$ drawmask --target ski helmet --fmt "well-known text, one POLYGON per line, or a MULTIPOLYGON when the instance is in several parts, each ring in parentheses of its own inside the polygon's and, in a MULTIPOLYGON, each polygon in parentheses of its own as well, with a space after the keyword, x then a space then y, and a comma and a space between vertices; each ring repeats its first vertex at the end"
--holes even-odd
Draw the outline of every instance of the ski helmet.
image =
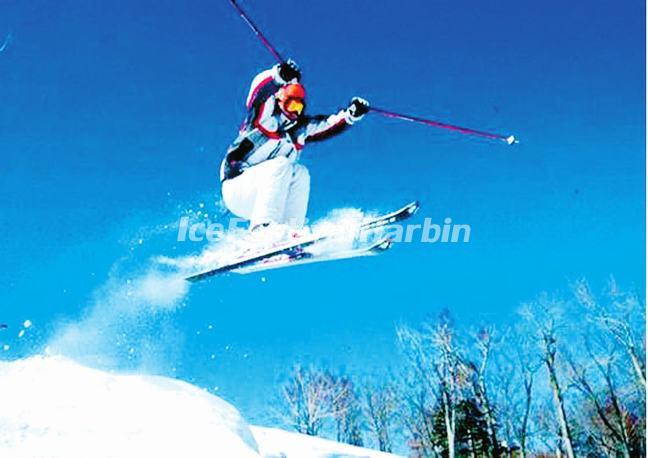
POLYGON ((303 111, 305 104, 305 98, 306 94, 304 86, 298 83, 293 83, 281 87, 276 94, 276 99, 281 110, 289 119, 294 120, 298 118, 303 111))

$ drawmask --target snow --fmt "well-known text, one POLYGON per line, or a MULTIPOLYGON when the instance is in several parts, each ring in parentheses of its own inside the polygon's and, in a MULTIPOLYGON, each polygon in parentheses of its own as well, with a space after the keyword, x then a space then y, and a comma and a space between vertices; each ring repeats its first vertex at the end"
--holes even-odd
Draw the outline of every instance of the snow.
MULTIPOLYGON (((223 238, 207 244, 199 255, 182 256, 177 258, 165 256, 158 256, 153 259, 157 264, 177 269, 179 276, 184 278, 213 268, 231 261, 237 258, 246 251, 253 253, 268 250, 268 239, 272 239, 276 236, 268 233, 262 233, 255 235, 246 230, 230 227, 225 233, 223 238)), ((364 214, 361 210, 352 208, 340 208, 332 211, 325 217, 314 223, 304 234, 304 239, 328 235, 335 233, 337 237, 309 248, 309 252, 316 254, 321 254, 331 251, 338 251, 350 249, 357 234, 357 229, 364 219, 376 216, 375 214, 364 214)), ((276 228, 280 233, 284 234, 286 228, 276 228)), ((260 281, 265 282, 265 276, 260 281)))
POLYGON ((50 337, 47 345, 49 353, 64 355, 96 366, 109 367, 119 367, 125 361, 131 362, 133 366, 162 367, 166 362, 164 357, 179 338, 169 331, 155 326, 158 319, 182 306, 189 286, 182 276, 160 272, 154 265, 131 275, 113 271, 106 282, 94 292, 92 301, 78 320, 61 323, 50 337))
POLYGON ((290 432, 277 429, 255 426, 250 426, 259 446, 261 456, 268 458, 346 458, 395 458, 396 455, 344 444, 321 438, 308 436, 294 432, 290 432))
POLYGON ((28 359, 0 364, 0 454, 5 458, 40 457, 44 458, 109 457, 213 457, 217 456, 246 458, 258 457, 257 446, 249 428, 234 408, 222 400, 184 382, 161 377, 132 375, 117 375, 85 367, 61 357, 32 357, 28 359))
POLYGON ((0 455, 4 458, 78 458, 91 456, 95 458, 154 457, 163 458, 185 457, 262 458, 386 458, 392 455, 281 430, 248 425, 235 408, 221 399, 199 388, 178 380, 158 376, 112 373, 90 368, 68 359, 56 356, 36 356, 25 359, 0 363, 0 455))

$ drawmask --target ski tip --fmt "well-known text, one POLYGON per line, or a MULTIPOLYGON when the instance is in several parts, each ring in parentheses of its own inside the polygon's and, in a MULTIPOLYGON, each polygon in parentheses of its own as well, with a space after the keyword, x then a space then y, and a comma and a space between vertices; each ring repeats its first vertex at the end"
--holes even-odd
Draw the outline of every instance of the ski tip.
POLYGON ((418 200, 414 200, 416 201, 412 201, 407 207, 407 210, 410 215, 412 215, 416 213, 420 207, 420 203, 418 200))

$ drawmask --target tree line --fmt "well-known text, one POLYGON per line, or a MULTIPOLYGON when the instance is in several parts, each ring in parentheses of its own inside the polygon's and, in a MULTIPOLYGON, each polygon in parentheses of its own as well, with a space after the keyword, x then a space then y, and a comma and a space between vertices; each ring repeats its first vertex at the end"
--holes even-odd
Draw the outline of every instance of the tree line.
POLYGON ((412 458, 435 457, 645 457, 645 400, 646 380, 645 357, 645 304, 640 293, 620 290, 613 278, 602 295, 594 295, 585 279, 574 282, 567 297, 544 294, 520 307, 513 325, 507 326, 463 326, 455 321, 449 312, 443 311, 433 320, 416 326, 404 325, 396 327, 396 338, 404 359, 398 375, 376 383, 360 383, 348 375, 317 367, 295 367, 281 390, 283 417, 296 431, 309 435, 323 436, 354 445, 373 447, 386 452, 408 450, 412 458))

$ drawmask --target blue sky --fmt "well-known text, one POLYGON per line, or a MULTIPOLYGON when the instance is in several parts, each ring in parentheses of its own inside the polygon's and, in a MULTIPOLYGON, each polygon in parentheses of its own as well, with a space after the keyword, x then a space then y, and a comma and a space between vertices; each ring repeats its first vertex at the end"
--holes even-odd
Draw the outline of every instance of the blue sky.
MULTIPOLYGON (((359 94, 378 106, 478 128, 516 134, 522 142, 514 148, 370 115, 345 135, 307 149, 302 156, 312 175, 310 219, 322 218, 330 209, 350 206, 385 211, 417 198, 423 205, 415 223, 428 216, 438 223, 446 217, 473 227, 469 244, 402 244, 383 257, 305 267, 243 277, 226 277, 193 287, 179 310, 163 318, 151 316, 152 327, 171 326, 180 338, 161 346, 177 376, 218 390, 254 420, 263 421, 262 408, 276 392, 275 384, 294 362, 320 362, 368 376, 380 374, 395 360, 394 324, 416 322, 446 307, 465 322, 510 322, 519 303, 545 290, 562 290, 574 279, 584 275, 600 288, 611 273, 623 284, 645 291, 644 2, 521 2, 512 0, 433 2, 340 1, 270 3, 250 0, 242 3, 283 53, 301 63, 311 112, 333 112, 359 94)), ((202 202, 212 214, 218 197, 218 165, 244 114, 244 98, 251 78, 273 62, 225 0, 107 2, 71 0, 56 2, 11 0, 0 5, 0 34, 11 33, 14 39, 0 57, 0 222, 5 232, 0 243, 0 313, 11 328, 0 338, 13 342, 17 326, 26 318, 33 320, 32 344, 43 343, 63 319, 77 318, 116 265, 138 270, 153 256, 200 251, 200 246, 177 246, 170 224, 202 202)))

